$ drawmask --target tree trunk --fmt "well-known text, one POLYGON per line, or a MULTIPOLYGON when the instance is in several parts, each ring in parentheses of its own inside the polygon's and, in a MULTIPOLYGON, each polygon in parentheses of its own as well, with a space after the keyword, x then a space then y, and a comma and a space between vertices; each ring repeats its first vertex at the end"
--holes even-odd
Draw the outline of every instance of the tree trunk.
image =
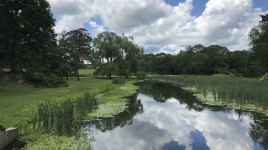
POLYGON ((111 74, 111 69, 109 69, 108 78, 111 79, 112 79, 111 74))
POLYGON ((79 71, 77 67, 76 70, 76 72, 77 80, 80 81, 79 75, 79 71))

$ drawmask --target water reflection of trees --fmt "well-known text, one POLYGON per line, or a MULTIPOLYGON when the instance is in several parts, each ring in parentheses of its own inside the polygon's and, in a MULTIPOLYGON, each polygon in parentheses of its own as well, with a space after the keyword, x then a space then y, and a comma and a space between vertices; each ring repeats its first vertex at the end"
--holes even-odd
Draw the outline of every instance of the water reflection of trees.
POLYGON ((142 104, 140 100, 137 100, 137 94, 135 94, 131 96, 126 99, 129 99, 128 108, 126 109, 122 112, 112 117, 106 118, 101 118, 94 120, 89 123, 91 125, 95 125, 96 128, 103 132, 104 132, 107 130, 112 130, 118 126, 123 127, 123 126, 132 124, 132 120, 134 116, 143 112, 143 108, 142 104))
POLYGON ((180 87, 178 85, 174 85, 161 82, 147 81, 148 82, 140 83, 139 86, 139 92, 153 97, 155 101, 162 103, 171 98, 176 98, 180 103, 181 104, 187 104, 187 108, 190 110, 193 109, 197 111, 201 111, 204 109, 204 105, 199 101, 196 98, 191 92, 184 90, 180 87))
MULTIPOLYGON (((217 112, 222 111, 226 112, 230 112, 234 109, 227 108, 224 106, 216 106, 203 104, 199 101, 196 98, 191 92, 184 90, 180 87, 179 86, 161 82, 148 81, 143 83, 139 84, 140 87, 139 92, 153 97, 155 101, 163 103, 167 100, 171 98, 175 98, 182 104, 187 104, 187 108, 190 110, 193 109, 197 111, 201 111, 205 108, 209 109, 211 111, 217 112)), ((249 133, 255 143, 259 143, 264 149, 268 149, 268 118, 262 114, 246 111, 240 109, 236 109, 235 112, 241 120, 239 121, 242 121, 243 116, 250 116, 254 121, 255 122, 250 124, 251 127, 249 133)))
MULTIPOLYGON (((203 104, 197 100, 193 93, 187 91, 176 85, 159 82, 146 81, 146 82, 138 84, 140 88, 139 87, 139 92, 153 97, 157 102, 163 103, 167 100, 171 98, 175 98, 182 104, 187 104, 187 108, 190 110, 192 109, 196 111, 203 111, 205 108, 215 112, 223 111, 227 113, 233 111, 233 110, 224 106, 215 106, 203 104)), ((143 107, 141 101, 137 99, 137 94, 136 94, 128 98, 129 102, 128 106, 129 108, 124 111, 113 117, 107 118, 101 118, 90 122, 91 125, 95 125, 95 127, 103 132, 107 130, 112 130, 119 126, 123 127, 123 126, 132 124, 133 118, 134 116, 143 112, 143 107)), ((250 124, 251 128, 250 127, 249 135, 251 136, 255 143, 259 143, 264 149, 268 149, 268 118, 264 115, 257 113, 236 109, 235 112, 238 116, 241 122, 243 121, 243 116, 250 116, 255 122, 250 124)))
POLYGON ((253 113, 253 115, 254 123, 249 124, 251 125, 250 133, 249 133, 252 138, 254 141, 255 142, 259 143, 264 149, 268 149, 268 129, 267 131, 268 126, 267 117, 261 114, 255 113, 253 113))

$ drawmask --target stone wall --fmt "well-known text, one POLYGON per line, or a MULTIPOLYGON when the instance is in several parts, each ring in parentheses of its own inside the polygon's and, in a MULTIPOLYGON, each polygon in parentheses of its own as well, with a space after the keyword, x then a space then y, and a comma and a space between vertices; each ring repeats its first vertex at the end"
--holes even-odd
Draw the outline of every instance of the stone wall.
POLYGON ((22 83, 24 79, 23 74, 9 73, 4 72, 0 72, 0 84, 6 81, 13 81, 18 83, 22 83))

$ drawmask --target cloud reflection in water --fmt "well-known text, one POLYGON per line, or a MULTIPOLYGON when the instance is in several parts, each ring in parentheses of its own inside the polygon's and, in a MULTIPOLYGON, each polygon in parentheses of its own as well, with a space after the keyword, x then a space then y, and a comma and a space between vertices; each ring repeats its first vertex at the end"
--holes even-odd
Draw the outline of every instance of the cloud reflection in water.
POLYGON ((206 150, 208 149, 217 150, 236 149, 234 150, 257 149, 261 149, 260 145, 255 145, 249 134, 250 124, 254 123, 250 117, 245 115, 239 117, 234 111, 224 112, 225 111, 216 112, 206 109, 200 112, 193 109, 189 110, 186 104, 181 104, 176 98, 170 98, 164 103, 157 102, 150 96, 143 94, 138 94, 137 99, 141 100, 143 107, 143 113, 135 116, 134 117, 131 124, 116 127, 112 130, 104 132, 98 131, 95 132, 95 137, 96 141, 92 142, 93 148, 99 150, 156 150, 184 149, 189 150, 201 149, 206 150))

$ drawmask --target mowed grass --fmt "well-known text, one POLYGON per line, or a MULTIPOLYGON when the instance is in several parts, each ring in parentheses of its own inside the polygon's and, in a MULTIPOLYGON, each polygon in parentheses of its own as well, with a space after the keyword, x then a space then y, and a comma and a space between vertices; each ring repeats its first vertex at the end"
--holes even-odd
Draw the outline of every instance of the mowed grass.
POLYGON ((19 139, 20 139, 28 144, 24 148, 30 150, 42 149, 46 150, 55 149, 62 149, 66 150, 77 149, 90 149, 88 142, 92 135, 79 137, 73 136, 65 136, 49 132, 44 132, 38 129, 33 129, 31 120, 33 119, 33 114, 41 104, 51 103, 53 104, 59 102, 58 104, 65 103, 69 99, 74 103, 86 93, 90 93, 96 95, 98 106, 97 110, 88 114, 88 117, 83 118, 86 120, 97 117, 110 117, 122 111, 126 108, 127 100, 123 97, 129 96, 135 93, 137 87, 132 84, 138 81, 136 80, 128 80, 123 84, 113 84, 111 80, 106 79, 105 77, 99 78, 93 78, 93 71, 95 70, 85 69, 79 70, 81 77, 79 81, 71 77, 68 81, 68 87, 50 88, 35 88, 31 85, 27 84, 20 84, 9 82, 7 82, 0 84, 0 125, 7 127, 13 126, 18 127, 20 132, 19 139))
POLYGON ((112 84, 110 80, 93 78, 92 74, 93 70, 82 70, 83 74, 89 77, 81 78, 79 82, 74 79, 70 79, 68 82, 68 87, 52 88, 35 88, 31 85, 27 84, 19 84, 10 82, 6 82, 0 85, 0 125, 7 127, 11 126, 15 126, 19 123, 27 121, 32 115, 32 110, 39 104, 46 101, 62 101, 68 99, 68 98, 73 99, 83 96, 85 92, 98 93, 104 90, 108 86, 112 84))
POLYGON ((94 69, 79 69, 79 75, 82 77, 92 77, 93 75, 94 69))

